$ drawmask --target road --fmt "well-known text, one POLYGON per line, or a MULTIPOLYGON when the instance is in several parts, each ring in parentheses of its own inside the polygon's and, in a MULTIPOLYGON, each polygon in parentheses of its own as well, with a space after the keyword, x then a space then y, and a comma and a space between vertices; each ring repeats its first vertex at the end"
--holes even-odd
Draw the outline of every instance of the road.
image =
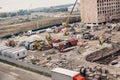
POLYGON ((42 75, 39 75, 39 74, 24 70, 20 68, 14 67, 7 64, 5 64, 0 62, 0 80, 51 80, 51 79, 42 75))

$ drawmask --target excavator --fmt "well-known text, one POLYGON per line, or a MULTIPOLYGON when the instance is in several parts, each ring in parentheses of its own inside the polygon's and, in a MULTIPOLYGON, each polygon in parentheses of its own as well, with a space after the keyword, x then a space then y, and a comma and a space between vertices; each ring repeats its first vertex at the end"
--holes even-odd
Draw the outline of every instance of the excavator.
POLYGON ((52 39, 52 37, 49 32, 46 32, 46 36, 45 37, 47 41, 51 41, 52 39))
POLYGON ((51 33, 47 33, 46 38, 45 36, 46 40, 33 41, 33 42, 28 43, 25 45, 26 49, 31 50, 36 50, 41 51, 52 48, 52 38, 50 34, 51 33))
POLYGON ((46 50, 52 48, 52 46, 49 42, 44 40, 39 40, 41 41, 37 41, 31 42, 26 44, 25 47, 27 50, 36 50, 41 51, 46 50))

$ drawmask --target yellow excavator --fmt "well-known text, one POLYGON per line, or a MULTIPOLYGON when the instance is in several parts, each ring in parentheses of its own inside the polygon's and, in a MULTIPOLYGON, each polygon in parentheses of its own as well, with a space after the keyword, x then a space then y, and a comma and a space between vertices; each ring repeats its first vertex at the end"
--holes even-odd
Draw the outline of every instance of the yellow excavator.
POLYGON ((48 31, 45 38, 46 38, 47 47, 50 48, 52 47, 52 41, 53 39, 50 33, 48 31))
POLYGON ((48 41, 42 40, 40 41, 35 41, 30 44, 28 50, 36 50, 40 51, 45 50, 52 48, 52 46, 48 41))
POLYGON ((73 11, 76 5, 78 0, 76 0, 74 5, 73 6, 73 7, 70 13, 67 18, 65 23, 62 24, 66 27, 70 27, 69 21, 72 13, 73 13, 73 11))
POLYGON ((46 36, 45 37, 47 41, 51 41, 52 39, 52 37, 50 33, 48 32, 46 32, 46 36))

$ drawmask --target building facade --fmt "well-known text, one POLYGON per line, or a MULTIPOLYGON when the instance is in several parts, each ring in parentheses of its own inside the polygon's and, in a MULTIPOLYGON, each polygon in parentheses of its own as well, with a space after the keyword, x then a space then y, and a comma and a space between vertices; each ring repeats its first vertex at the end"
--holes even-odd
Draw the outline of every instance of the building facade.
POLYGON ((81 0, 81 18, 83 23, 91 24, 92 22, 92 24, 95 23, 101 23, 113 20, 114 19, 119 19, 120 17, 120 0, 81 0))

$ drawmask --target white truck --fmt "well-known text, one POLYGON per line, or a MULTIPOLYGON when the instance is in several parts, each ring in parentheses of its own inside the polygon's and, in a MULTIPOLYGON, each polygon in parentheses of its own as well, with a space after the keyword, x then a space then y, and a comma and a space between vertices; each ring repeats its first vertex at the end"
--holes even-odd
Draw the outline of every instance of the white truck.
POLYGON ((77 72, 65 69, 61 68, 56 68, 51 71, 52 79, 53 80, 85 80, 85 78, 80 75, 79 72, 77 72))

